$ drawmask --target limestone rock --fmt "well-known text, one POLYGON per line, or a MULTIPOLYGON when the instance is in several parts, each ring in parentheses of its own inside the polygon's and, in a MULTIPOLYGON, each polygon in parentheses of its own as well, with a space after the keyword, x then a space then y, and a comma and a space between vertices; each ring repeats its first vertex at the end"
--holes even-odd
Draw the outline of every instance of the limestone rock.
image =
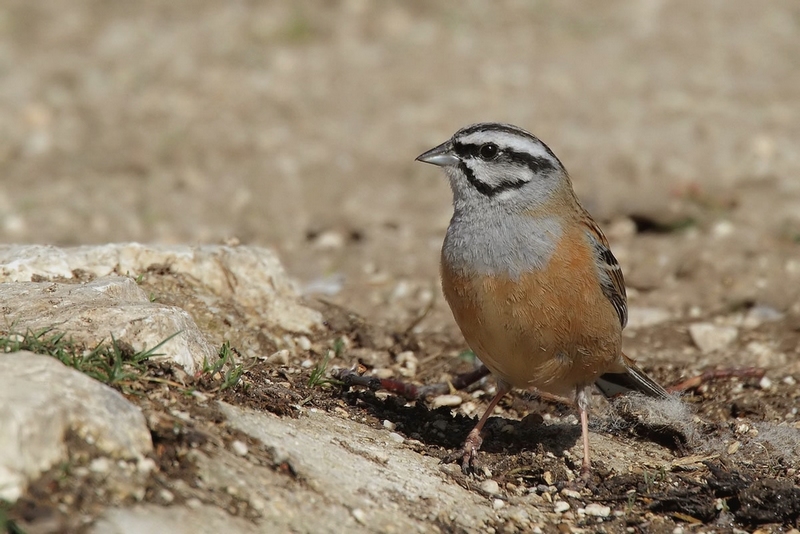
POLYGON ((20 497, 30 481, 53 466, 68 459, 65 441, 68 431, 90 442, 101 452, 115 458, 130 459, 140 458, 151 451, 153 443, 142 412, 116 391, 61 363, 54 358, 26 352, 0 354, 0 406, 13 408, 0 411, 0 499, 12 502, 20 497))
POLYGON ((216 357, 216 351, 206 340, 189 314, 180 308, 150 302, 147 296, 130 277, 108 276, 87 283, 19 282, 0 284, 0 300, 3 319, 9 330, 23 334, 28 330, 35 332, 47 329, 65 333, 75 341, 92 347, 104 341, 109 343, 113 339, 130 344, 137 351, 153 348, 171 336, 176 335, 157 350, 165 359, 179 364, 190 374, 200 367, 205 359, 212 362, 216 357))
POLYGON ((183 506, 162 507, 148 504, 125 509, 117 508, 107 510, 89 530, 89 534, 148 534, 158 532, 167 532, 175 534, 214 534, 222 532, 237 534, 264 532, 249 520, 232 516, 225 511, 211 506, 205 506, 193 509, 183 506))
POLYGON ((83 271, 99 277, 115 274, 135 276, 153 267, 168 269, 171 273, 182 274, 207 287, 220 296, 230 296, 239 305, 250 309, 270 326, 297 333, 309 333, 322 324, 321 313, 299 304, 297 291, 273 251, 257 247, 208 245, 204 246, 146 245, 134 243, 66 248, 37 245, 18 246, 0 246, 0 281, 29 281, 35 277, 72 279, 77 271, 83 271))
POLYGON ((689 326, 689 332, 692 339, 696 346, 704 353, 709 353, 726 348, 728 346, 738 338, 738 328, 731 326, 721 326, 710 323, 694 323, 689 326))

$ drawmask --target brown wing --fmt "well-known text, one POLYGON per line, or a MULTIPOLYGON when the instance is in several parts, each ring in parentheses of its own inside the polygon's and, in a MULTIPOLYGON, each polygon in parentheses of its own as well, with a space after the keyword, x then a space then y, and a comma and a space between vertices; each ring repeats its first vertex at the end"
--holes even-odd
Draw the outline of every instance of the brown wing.
POLYGON ((603 292, 612 304, 623 328, 626 326, 628 314, 625 286, 622 270, 610 249, 608 241, 600 229, 588 213, 584 212, 581 221, 594 248, 596 262, 599 272, 603 292))

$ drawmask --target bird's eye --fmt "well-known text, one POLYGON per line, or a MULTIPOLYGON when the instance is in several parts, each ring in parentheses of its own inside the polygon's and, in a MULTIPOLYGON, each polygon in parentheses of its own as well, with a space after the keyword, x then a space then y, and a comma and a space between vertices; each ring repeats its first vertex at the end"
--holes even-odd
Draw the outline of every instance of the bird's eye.
POLYGON ((493 143, 486 143, 481 146, 479 150, 479 154, 482 159, 487 160, 492 160, 497 156, 498 152, 498 146, 493 143))

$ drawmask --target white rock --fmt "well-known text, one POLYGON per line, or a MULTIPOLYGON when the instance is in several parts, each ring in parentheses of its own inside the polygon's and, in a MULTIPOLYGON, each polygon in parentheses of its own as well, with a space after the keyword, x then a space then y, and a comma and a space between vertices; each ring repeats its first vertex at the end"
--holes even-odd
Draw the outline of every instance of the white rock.
POLYGON ((610 507, 601 505, 597 503, 589 503, 584 509, 586 515, 596 517, 606 517, 610 516, 611 512, 610 507))
POLYGON ((671 319, 672 315, 665 309, 653 307, 636 307, 634 306, 629 308, 627 328, 634 329, 660 324, 671 319))
POLYGON ((556 501, 554 504, 554 511, 557 513, 563 513, 569 510, 570 509, 570 505, 568 502, 564 501, 556 501))
POLYGON ((490 479, 482 482, 480 485, 481 490, 491 495, 496 495, 500 493, 500 488, 499 484, 494 480, 490 479))
POLYGON ((261 441, 267 449, 291 446, 289 463, 304 483, 287 486, 283 475, 274 482, 274 470, 251 465, 232 471, 220 468, 218 459, 198 455, 198 476, 210 490, 233 484, 259 492, 270 504, 258 521, 262 532, 370 532, 375 529, 358 529, 349 511, 358 508, 366 512, 370 526, 381 525, 380 530, 399 532, 428 532, 431 526, 422 518, 408 515, 404 506, 382 506, 389 494, 393 503, 424 503, 433 514, 446 513, 451 518, 453 530, 473 531, 477 525, 490 524, 496 516, 491 500, 443 479, 438 459, 420 454, 403 445, 388 441, 385 428, 376 429, 355 421, 334 417, 322 411, 305 413, 303 417, 287 418, 217 402, 230 427, 244 432, 261 441))
POLYGON ((453 407, 458 406, 462 403, 463 399, 459 395, 451 394, 445 395, 440 395, 436 397, 431 401, 432 410, 443 406, 449 407, 453 407))
POLYGON ((232 516, 223 509, 212 506, 204 506, 196 499, 189 499, 185 506, 174 506, 164 507, 151 504, 141 505, 122 509, 114 508, 104 511, 102 515, 87 531, 91 534, 149 534, 159 532, 167 532, 175 534, 215 534, 221 532, 236 534, 256 534, 265 530, 248 519, 232 516))
POLYGON ((288 365, 290 352, 286 349, 282 349, 272 354, 266 358, 266 361, 274 365, 288 365))
POLYGON ((769 306, 763 305, 758 305, 751 308, 743 319, 742 326, 746 328, 755 328, 766 322, 780 321, 784 318, 785 314, 769 306))
POLYGON ((709 323, 695 323, 689 326, 689 332, 692 339, 696 346, 704 353, 709 353, 723 349, 730 345, 738 336, 738 328, 731 326, 720 326, 709 323))
POLYGON ((234 440, 231 444, 231 448, 236 455, 243 456, 247 456, 248 452, 249 452, 248 447, 245 443, 239 440, 234 440))
POLYGON ((493 499, 492 504, 492 506, 494 510, 498 510, 504 507, 505 505, 505 501, 502 501, 504 500, 497 498, 499 499, 493 499))
MULTIPOLYGON (((150 433, 140 410, 129 402, 118 392, 61 363, 54 358, 26 352, 0 354, 0 406, 5 407, 0 414, 0 499, 13 502, 21 496, 30 481, 51 467, 68 459, 68 453, 64 439, 68 431, 90 442, 104 454, 113 458, 137 459, 153 450, 150 433)), ((94 468, 101 468, 100 464, 93 464, 94 468)))
POLYGON ((6 322, 19 332, 24 333, 28 330, 36 332, 51 328, 65 333, 75 341, 92 347, 102 342, 110 343, 112 339, 129 344, 136 351, 151 349, 173 336, 154 352, 164 355, 153 359, 174 361, 192 374, 205 360, 212 361, 217 358, 216 350, 208 343, 190 315, 180 308, 151 302, 143 290, 130 277, 101 277, 88 283, 69 284, 49 282, 26 282, 0 283, 0 300, 8 310, 5 314, 6 322))
POLYGON ((0 245, 0 282, 30 281, 32 276, 73 278, 73 271, 82 270, 99 277, 120 273, 136 276, 147 271, 150 266, 167 266, 172 273, 187 275, 186 279, 202 285, 219 296, 230 297, 239 305, 249 309, 269 326, 291 332, 310 333, 322 325, 322 317, 320 313, 301 304, 294 284, 288 277, 273 251, 258 247, 209 245, 205 246, 143 245, 136 243, 66 248, 38 245, 0 245))

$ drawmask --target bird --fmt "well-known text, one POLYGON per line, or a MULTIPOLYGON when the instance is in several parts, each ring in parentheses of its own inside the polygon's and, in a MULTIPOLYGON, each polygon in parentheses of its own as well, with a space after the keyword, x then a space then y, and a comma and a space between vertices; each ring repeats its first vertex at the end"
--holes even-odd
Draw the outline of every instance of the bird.
POLYGON ((440 275, 444 296, 468 345, 497 380, 496 393, 454 459, 460 458, 464 473, 475 467, 484 425, 498 403, 512 388, 531 389, 574 400, 580 413, 583 448, 582 478, 587 479, 591 472, 588 427, 590 393, 593 383, 607 398, 634 391, 665 400, 670 395, 622 352, 622 331, 629 315, 623 274, 603 232, 577 198, 565 167, 546 144, 524 129, 509 124, 486 122, 460 128, 450 139, 418 156, 415 160, 441 167, 449 180, 453 201, 453 213, 442 245, 440 275))

